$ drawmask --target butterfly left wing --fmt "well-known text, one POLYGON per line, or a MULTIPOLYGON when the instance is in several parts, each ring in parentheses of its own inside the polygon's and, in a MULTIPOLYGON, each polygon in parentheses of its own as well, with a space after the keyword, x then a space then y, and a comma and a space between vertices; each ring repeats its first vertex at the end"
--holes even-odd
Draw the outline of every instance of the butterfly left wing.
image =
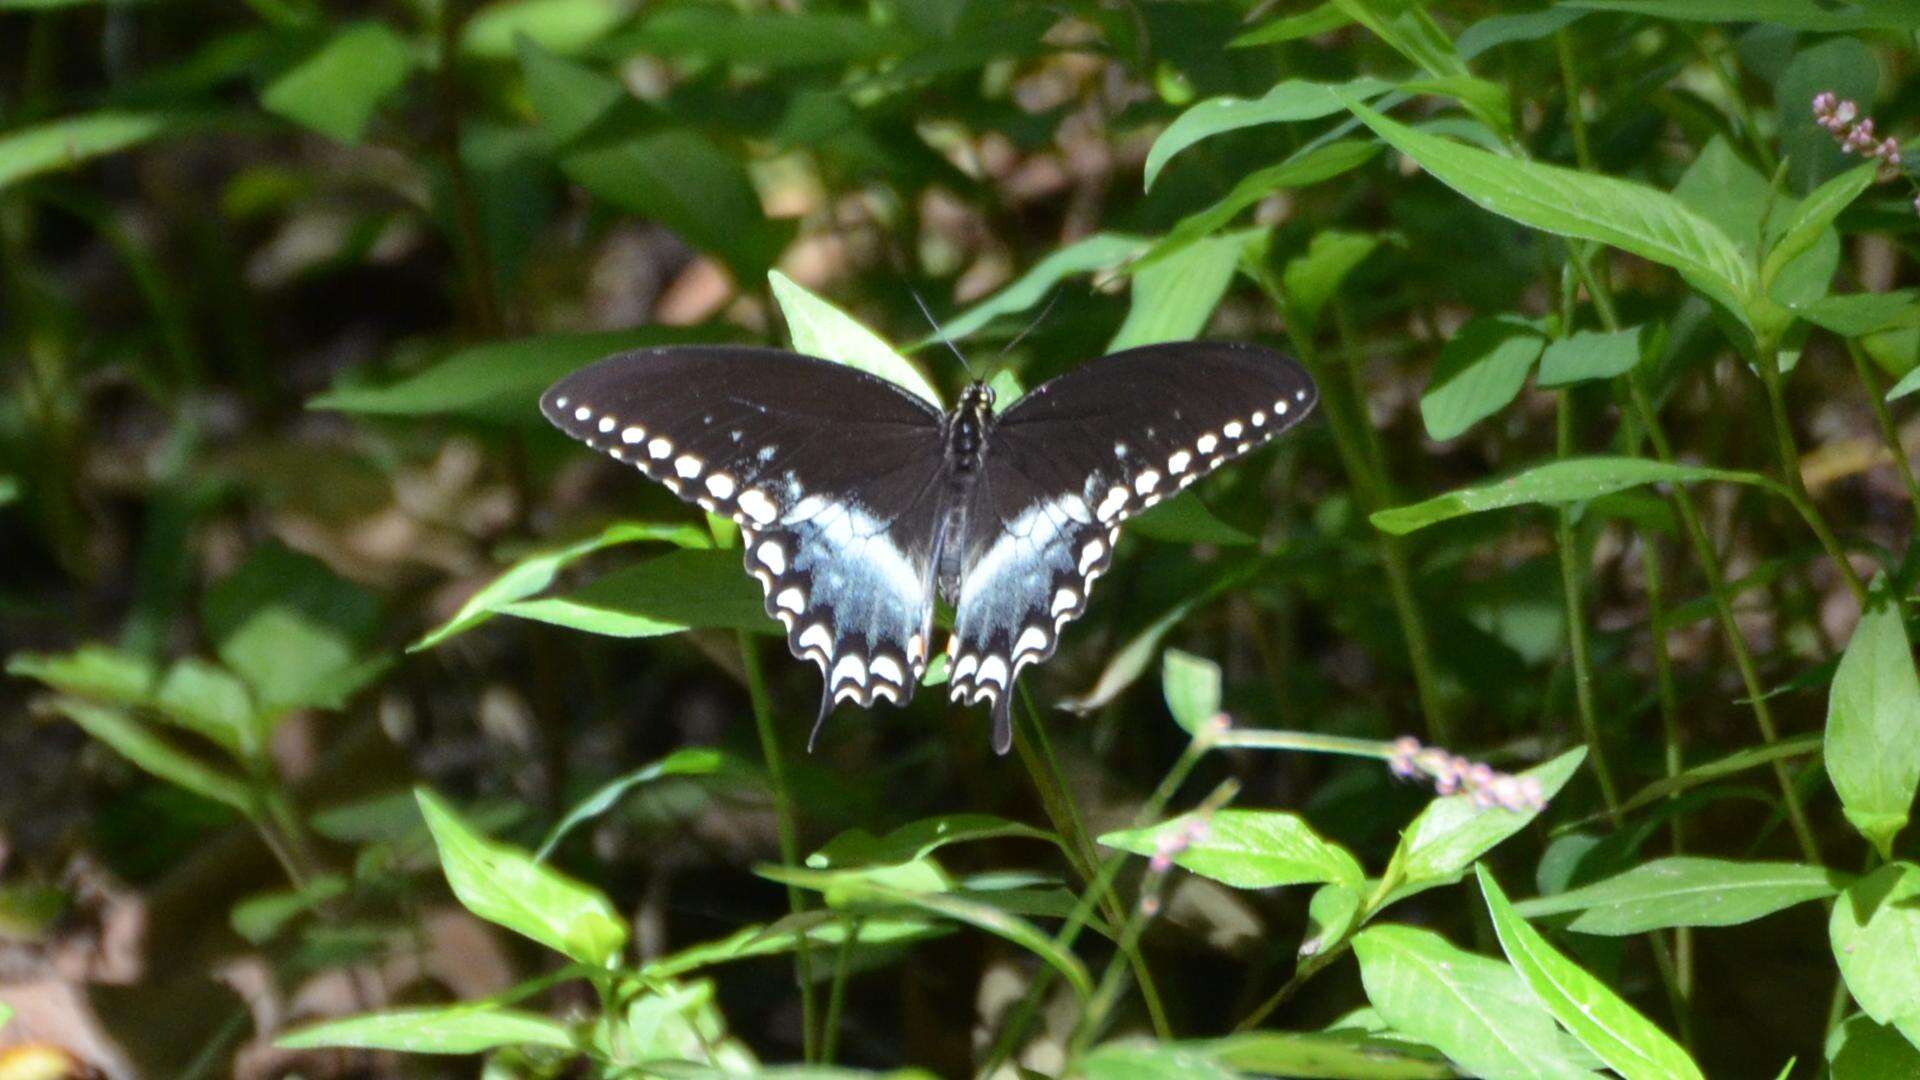
POLYGON ((944 463, 940 412, 897 386, 846 366, 772 349, 723 346, 684 346, 638 350, 601 361, 560 380, 542 398, 543 413, 566 433, 635 468, 701 508, 729 516, 741 526, 746 568, 764 586, 767 612, 784 624, 791 653, 819 665, 824 678, 821 720, 837 701, 851 699, 865 707, 881 697, 905 705, 927 664, 944 463))
POLYGON ((951 698, 964 704, 987 700, 995 712, 994 747, 1002 754, 1011 746, 1011 689, 1023 668, 1052 656, 1062 627, 1085 609, 1089 587, 1109 566, 1120 525, 1127 519, 1302 421, 1317 402, 1317 390, 1303 367, 1276 351, 1233 342, 1181 342, 1134 348, 1091 363, 1034 389, 1005 412, 988 435, 983 469, 968 506, 951 659, 951 698))

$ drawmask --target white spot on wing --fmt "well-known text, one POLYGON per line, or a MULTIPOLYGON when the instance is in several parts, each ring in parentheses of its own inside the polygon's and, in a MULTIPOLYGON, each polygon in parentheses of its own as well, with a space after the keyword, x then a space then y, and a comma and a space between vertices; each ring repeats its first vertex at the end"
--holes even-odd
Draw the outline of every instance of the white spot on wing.
POLYGON ((816 650, 823 656, 830 655, 832 642, 831 632, 825 623, 815 623, 802 632, 797 642, 803 650, 811 649, 816 650))
POLYGON ((1265 411, 1255 411, 1249 419, 1254 427, 1262 427, 1266 424, 1267 417, 1265 411))
POLYGON ((603 416, 599 421, 597 427, 601 433, 610 433, 616 425, 615 419, 611 416, 603 416))
POLYGON ((736 486, 734 478, 726 472, 715 472, 706 479, 706 487, 715 498, 726 499, 732 495, 736 486))
POLYGON ((777 575, 784 574, 787 568, 786 552, 777 540, 770 539, 762 542, 756 550, 756 555, 760 562, 777 575))
POLYGON ((1244 430, 1244 426, 1238 421, 1232 421, 1223 426, 1222 433, 1227 439, 1238 439, 1242 434, 1244 430))
POLYGON ((1156 470, 1148 469, 1141 472, 1135 481, 1135 490, 1142 495, 1146 495, 1156 488, 1160 479, 1160 475, 1156 470))
POLYGON ((737 500, 737 504, 743 513, 757 523, 765 525, 772 522, 778 515, 777 508, 771 499, 757 488, 750 488, 740 494, 737 500))
POLYGON ((1192 455, 1188 451, 1182 450, 1176 452, 1169 457, 1167 465, 1169 473, 1176 475, 1184 473, 1192 459, 1192 455))
POLYGON ((1036 626, 1029 626, 1022 633, 1015 645, 1015 652, 1016 656, 1043 651, 1048 643, 1048 635, 1042 627, 1036 626))
POLYGON ((644 429, 637 425, 625 427, 621 434, 622 442, 630 445, 640 443, 645 437, 644 429))
POLYGON ((590 419, 592 415, 592 411, 586 406, 579 406, 574 412, 575 421, 584 423, 590 419))
POLYGON ((870 666, 870 670, 875 677, 895 684, 902 684, 905 680, 905 674, 896 662, 889 656, 882 655, 874 658, 870 666))
POLYGON ((690 479, 699 475, 704 463, 700 457, 689 454, 683 454, 675 460, 674 467, 679 476, 690 479))
POLYGON ((1289 403, 1283 398, 1275 401, 1274 406, 1274 410, 1276 414, 1284 416, 1289 410, 1289 403))
POLYGON ((1008 672, 1006 662, 998 655, 988 657, 980 663, 977 677, 977 681, 981 683, 991 683, 999 687, 1005 687, 1008 672))
POLYGON ((1219 440, 1212 432, 1201 435, 1196 442, 1196 448, 1200 454, 1210 454, 1218 444, 1219 440))
POLYGON ((797 613, 805 609, 805 596, 802 590, 796 586, 789 586, 781 591, 776 597, 775 602, 777 607, 797 613))
POLYGON ((672 452, 672 443, 664 437, 655 437, 648 442, 647 447, 649 456, 656 460, 666 459, 672 452))
POLYGON ((1124 507, 1128 498, 1128 494, 1124 486, 1114 486, 1108 493, 1096 509, 1095 513, 1099 520, 1103 522, 1112 520, 1124 507))
POLYGON ((974 673, 979 664, 979 658, 972 653, 961 657, 954 665, 950 674, 951 679, 957 681, 966 679, 974 673))
POLYGON ((1078 596, 1073 589, 1064 587, 1056 592, 1051 604, 1051 614, 1057 616, 1073 608, 1078 602, 1078 596))
POLYGON ((1082 550, 1078 565, 1079 572, 1084 575, 1097 563, 1106 550, 1105 545, 1100 539, 1096 538, 1089 541, 1082 550))
POLYGON ((832 683, 852 682, 864 687, 866 680, 866 666, 859 655, 850 652, 839 660, 834 667, 831 679, 832 683))

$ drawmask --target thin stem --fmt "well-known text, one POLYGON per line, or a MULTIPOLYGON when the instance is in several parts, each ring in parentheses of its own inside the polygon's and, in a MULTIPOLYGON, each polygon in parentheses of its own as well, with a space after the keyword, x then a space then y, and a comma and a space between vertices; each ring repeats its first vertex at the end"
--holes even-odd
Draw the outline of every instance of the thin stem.
POLYGON ((1897 471, 1909 494, 1910 508, 1916 517, 1916 524, 1920 526, 1920 482, 1916 478, 1911 462, 1905 451, 1878 380, 1872 370, 1867 358, 1855 339, 1847 337, 1845 344, 1875 417, 1877 425, 1897 467, 1897 471))
POLYGON ((489 336, 497 336, 504 327, 492 259, 481 224, 478 201, 461 154, 461 104, 457 65, 458 41, 463 18, 458 0, 443 0, 438 9, 439 59, 436 82, 439 113, 439 147, 447 172, 458 245, 463 251, 466 282, 473 314, 480 328, 489 336))
POLYGON ((837 955, 821 1040, 820 1062, 831 1066, 837 1054, 841 1018, 844 1006, 845 991, 850 972, 852 955, 864 921, 861 917, 855 917, 850 922, 837 955))
POLYGON ((1582 170, 1592 170, 1594 165, 1587 126, 1574 64, 1570 35, 1563 27, 1554 34, 1556 51, 1562 75, 1563 88, 1566 100, 1566 114, 1573 137, 1577 162, 1582 170))
MULTIPOLYGON (((1642 562, 1648 601, 1649 628, 1654 657, 1658 704, 1662 722, 1665 774, 1671 780, 1684 770, 1679 719, 1677 689, 1673 672, 1659 549, 1653 533, 1642 534, 1642 562)), ((1675 982, 1683 1000, 1691 1002, 1694 978, 1692 927, 1680 927, 1675 930, 1674 963, 1675 982)), ((1670 835, 1673 855, 1685 853, 1684 815, 1675 813, 1670 818, 1670 835)))
MULTIPOLYGON (((1586 629, 1580 570, 1570 507, 1561 507, 1556 512, 1556 539, 1577 712, 1604 803, 1617 826, 1619 822, 1619 794, 1602 746, 1592 688, 1592 663, 1586 629)), ((1557 456, 1564 461, 1571 456, 1573 447, 1571 390, 1561 390, 1557 410, 1557 456)))
MULTIPOLYGON (((1103 877, 1097 852, 1067 788, 1065 778, 1030 693, 1023 685, 1020 690, 1022 708, 1014 709, 1016 748, 1036 787, 1046 812, 1065 842, 1064 849, 1078 876, 1091 886, 1099 887, 1098 900, 1110 924, 1121 926, 1127 911, 1111 888, 1101 885, 1103 877)), ((1164 1040, 1174 1037, 1159 994, 1140 952, 1122 944, 1157 1036, 1164 1040)))
MULTIPOLYGON (((757 733, 766 765, 776 813, 779 846, 783 863, 791 867, 800 867, 796 815, 787 781, 780 744, 758 651, 749 635, 740 630, 737 639, 757 733)), ((801 934, 795 956, 795 974, 801 997, 804 1059, 810 1063, 815 1061, 815 1038, 816 1022, 811 950, 808 935, 801 934)), ((789 884, 787 890, 790 911, 796 915, 807 908, 804 892, 797 885, 789 884)))
POLYGON ((1797 445, 1788 416, 1777 347, 1769 345, 1762 348, 1760 361, 1756 366, 1765 387, 1780 468, 1793 504, 1819 540, 1864 611, 1868 602, 1867 588, 1852 566, 1836 536, 1813 502, 1806 489, 1797 445))

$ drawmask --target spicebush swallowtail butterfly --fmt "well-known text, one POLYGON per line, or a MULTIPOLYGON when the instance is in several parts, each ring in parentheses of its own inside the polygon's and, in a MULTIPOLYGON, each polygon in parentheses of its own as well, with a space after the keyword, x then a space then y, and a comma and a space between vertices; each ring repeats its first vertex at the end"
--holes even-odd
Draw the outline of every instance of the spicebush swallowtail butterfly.
POLYGON ((952 700, 993 707, 995 751, 1011 747, 1011 691, 1022 670, 1053 655, 1061 628, 1085 609, 1092 582, 1108 568, 1122 522, 1298 423, 1316 405, 1317 389, 1301 365, 1271 350, 1233 342, 1183 342, 1124 350, 1047 382, 996 415, 992 389, 975 381, 947 414, 906 389, 849 366, 773 349, 723 345, 646 348, 604 359, 561 380, 543 396, 542 411, 557 427, 741 527, 746 569, 764 586, 767 612, 784 624, 791 653, 819 665, 825 680, 818 727, 838 701, 908 703, 929 663, 936 589, 955 605, 955 627, 947 645, 952 700))

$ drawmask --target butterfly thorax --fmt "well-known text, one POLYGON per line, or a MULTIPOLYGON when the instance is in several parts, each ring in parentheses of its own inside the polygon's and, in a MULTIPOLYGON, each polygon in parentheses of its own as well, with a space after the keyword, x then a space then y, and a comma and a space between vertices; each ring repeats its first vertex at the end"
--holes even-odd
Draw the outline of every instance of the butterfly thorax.
POLYGON ((962 394, 959 404, 947 418, 946 445, 948 463, 954 474, 972 473, 977 469, 983 456, 986 439, 993 421, 994 391, 983 383, 977 381, 969 384, 962 394))

